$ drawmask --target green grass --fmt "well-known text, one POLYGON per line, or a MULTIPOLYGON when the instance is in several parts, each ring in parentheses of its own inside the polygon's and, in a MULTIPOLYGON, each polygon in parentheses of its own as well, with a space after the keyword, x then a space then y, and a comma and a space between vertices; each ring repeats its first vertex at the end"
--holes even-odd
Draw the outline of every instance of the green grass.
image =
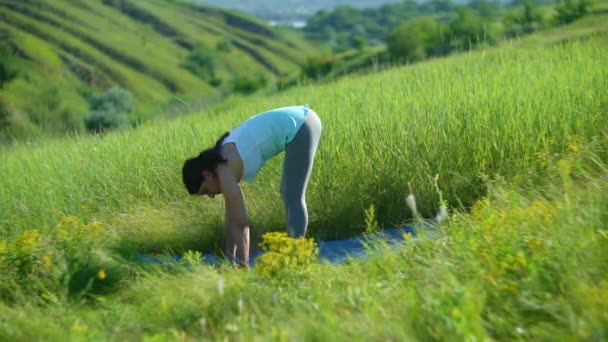
MULTIPOLYGON (((361 77, 354 76, 321 86, 303 86, 269 97, 231 99, 219 106, 168 122, 151 122, 133 131, 17 145, 0 151, 0 240, 0 267, 10 267, 1 273, 0 338, 27 340, 43 335, 47 340, 71 339, 252 339, 439 339, 603 339, 607 334, 605 298, 608 294, 606 234, 608 123, 605 116, 608 103, 606 35, 598 35, 589 39, 527 49, 512 47, 482 50, 361 77), (132 260, 133 253, 216 249, 222 242, 223 201, 188 197, 181 183, 180 169, 184 159, 195 154, 250 115, 277 106, 307 103, 323 118, 323 134, 307 195, 311 236, 320 239, 355 236, 365 230, 364 210, 374 204, 382 228, 412 221, 405 203, 408 182, 414 187, 421 213, 428 218, 436 211, 439 199, 432 180, 439 174, 439 188, 454 214, 437 239, 422 238, 397 250, 339 267, 315 264, 307 268, 293 268, 279 277, 267 278, 255 269, 250 272, 228 268, 192 267, 145 268, 132 260), (89 225, 61 219, 71 214, 89 225), (89 296, 79 296, 90 280, 89 296)), ((284 219, 278 193, 282 156, 268 164, 255 183, 243 186, 255 244, 266 231, 282 231, 284 219)))
MULTIPOLYGON (((59 213, 96 216, 100 213, 132 212, 141 205, 156 207, 160 201, 191 207, 192 222, 221 217, 220 213, 201 214, 209 202, 185 197, 179 177, 182 161, 211 143, 222 133, 254 113, 283 104, 308 102, 322 117, 325 129, 308 197, 311 207, 313 232, 329 236, 350 234, 350 229, 359 223, 360 215, 352 215, 375 202, 384 222, 405 220, 403 192, 411 181, 427 207, 435 201, 430 178, 439 173, 450 203, 468 205, 483 193, 479 177, 484 174, 499 174, 511 178, 535 163, 535 154, 563 146, 565 137, 577 135, 587 142, 607 127, 601 114, 606 102, 606 89, 601 85, 606 76, 603 37, 584 43, 529 50, 506 49, 481 52, 382 73, 364 78, 353 77, 342 82, 290 91, 268 98, 235 100, 232 107, 204 112, 160 126, 151 124, 135 131, 94 138, 85 137, 30 146, 16 146, 3 153, 1 207, 7 214, 2 226, 3 230, 20 230, 29 226, 43 227, 53 225, 52 208, 59 213), (14 201, 16 193, 23 201, 14 201), (354 169, 358 172, 335 172, 354 169)), ((266 230, 280 228, 280 212, 275 191, 281 166, 279 157, 260 176, 260 182, 244 188, 253 199, 249 208, 255 224, 266 230)))

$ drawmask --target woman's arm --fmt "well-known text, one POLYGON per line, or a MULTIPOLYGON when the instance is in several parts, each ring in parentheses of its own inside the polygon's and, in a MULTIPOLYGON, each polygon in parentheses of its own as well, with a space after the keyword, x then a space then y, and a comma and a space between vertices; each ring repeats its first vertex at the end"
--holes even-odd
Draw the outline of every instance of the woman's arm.
POLYGON ((242 192, 236 180, 230 171, 227 166, 219 165, 217 171, 219 184, 225 200, 226 250, 229 256, 234 260, 238 261, 241 266, 249 267, 249 249, 250 239, 249 226, 242 192))

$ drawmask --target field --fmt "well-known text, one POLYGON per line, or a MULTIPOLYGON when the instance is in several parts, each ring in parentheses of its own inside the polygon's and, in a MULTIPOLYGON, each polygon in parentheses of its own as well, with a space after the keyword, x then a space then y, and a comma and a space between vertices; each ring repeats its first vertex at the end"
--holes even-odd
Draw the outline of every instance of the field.
MULTIPOLYGON (((232 99, 210 109, 166 122, 151 122, 129 132, 16 145, 0 152, 0 269, 0 338, 15 340, 135 340, 251 340, 370 340, 470 340, 474 339, 601 340, 608 338, 608 255, 608 181, 608 102, 607 35, 601 33, 584 39, 532 47, 506 46, 463 54, 365 76, 355 76, 319 86, 302 86, 268 97, 232 99), (222 245, 223 201, 188 197, 181 183, 180 170, 183 160, 215 141, 219 135, 253 114, 276 106, 307 103, 323 118, 323 134, 307 196, 310 221, 309 237, 323 240, 355 236, 366 230, 365 210, 374 205, 379 226, 386 229, 413 221, 405 202, 409 182, 413 186, 421 213, 428 218, 436 212, 441 198, 450 206, 450 221, 441 227, 439 238, 418 237, 401 248, 339 266, 318 264, 302 256, 295 264, 276 271, 271 261, 249 271, 229 267, 191 266, 178 263, 164 267, 141 265, 137 253, 186 253, 190 262, 198 258, 193 251, 214 252, 222 245)), ((261 241, 263 232, 282 231, 284 218, 278 192, 282 156, 270 162, 253 184, 243 186, 255 244, 261 241)), ((291 260, 278 252, 276 263, 291 260)))

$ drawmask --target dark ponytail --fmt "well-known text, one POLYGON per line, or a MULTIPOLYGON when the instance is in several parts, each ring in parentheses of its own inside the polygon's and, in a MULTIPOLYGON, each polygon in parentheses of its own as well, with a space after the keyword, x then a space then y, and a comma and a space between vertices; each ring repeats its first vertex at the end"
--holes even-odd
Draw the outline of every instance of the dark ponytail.
POLYGON ((204 150, 196 157, 187 159, 184 164, 182 169, 183 181, 186 188, 191 195, 197 194, 204 179, 202 172, 205 170, 212 172, 215 176, 217 166, 222 163, 226 163, 228 161, 220 155, 222 143, 229 134, 229 132, 226 132, 220 137, 212 148, 204 150))

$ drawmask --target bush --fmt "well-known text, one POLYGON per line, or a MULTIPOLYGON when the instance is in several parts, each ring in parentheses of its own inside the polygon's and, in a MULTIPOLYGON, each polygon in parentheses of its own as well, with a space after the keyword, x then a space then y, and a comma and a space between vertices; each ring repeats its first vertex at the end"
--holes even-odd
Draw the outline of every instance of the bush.
POLYGON ((249 94, 253 93, 258 90, 263 88, 267 85, 267 81, 263 75, 257 74, 258 75, 244 76, 236 77, 232 82, 232 89, 237 92, 245 94, 249 94))
POLYGON ((514 9, 506 13, 503 18, 503 22, 505 27, 505 34, 508 36, 513 36, 530 33, 540 29, 544 26, 544 22, 542 14, 538 7, 530 0, 526 0, 521 8, 514 9))
POLYGON ((307 238, 289 238, 285 232, 271 232, 263 235, 263 240, 259 247, 267 251, 257 259, 256 270, 258 270, 262 276, 277 280, 292 276, 306 276, 310 270, 313 263, 317 261, 319 250, 313 239, 307 238))
POLYGON ((128 116, 133 111, 132 96, 128 90, 116 86, 110 89, 101 95, 95 95, 90 98, 89 103, 91 111, 85 117, 85 125, 88 130, 97 132, 124 127, 129 124, 128 116))
POLYGON ((203 44, 199 44, 188 56, 181 66, 203 80, 210 82, 213 85, 219 85, 222 81, 218 82, 217 75, 217 56, 214 50, 203 44))
POLYGON ((448 32, 448 28, 443 24, 438 23, 430 17, 425 17, 406 22, 397 27, 389 36, 387 40, 389 53, 394 59, 409 61, 416 61, 421 60, 428 56, 432 56, 443 55, 450 51, 447 42, 448 32))
POLYGON ((321 57, 312 57, 308 58, 306 64, 303 66, 302 71, 303 76, 314 79, 317 79, 326 75, 331 72, 336 62, 335 56, 323 56, 321 57))
POLYGON ((45 302, 61 300, 74 296, 81 296, 87 293, 98 293, 108 289, 107 285, 113 285, 116 279, 116 268, 103 260, 100 249, 108 239, 100 223, 96 222, 85 224, 79 218, 70 216, 63 216, 56 227, 48 233, 44 233, 36 229, 28 229, 7 240, 0 240, 0 300, 8 303, 22 301, 35 302, 45 302))
POLYGON ((562 0, 556 7, 556 12, 554 19, 557 25, 562 25, 567 24, 577 19, 590 14, 591 10, 591 4, 589 0, 562 0))
POLYGON ((450 24, 452 35, 452 47, 458 50, 463 50, 470 49, 476 45, 483 43, 493 43, 494 39, 493 34, 487 30, 486 25, 479 16, 476 15, 472 10, 465 7, 458 8, 458 15, 450 24))
POLYGON ((0 90, 7 83, 14 79, 18 75, 18 71, 13 65, 13 54, 12 50, 9 45, 4 44, 0 44, 0 90))
POLYGON ((367 41, 364 35, 360 34, 356 34, 352 39, 354 48, 358 50, 358 51, 362 51, 365 47, 367 43, 367 41))
POLYGON ((230 40, 228 38, 217 43, 216 48, 218 51, 225 52, 230 52, 232 49, 232 44, 230 40))

